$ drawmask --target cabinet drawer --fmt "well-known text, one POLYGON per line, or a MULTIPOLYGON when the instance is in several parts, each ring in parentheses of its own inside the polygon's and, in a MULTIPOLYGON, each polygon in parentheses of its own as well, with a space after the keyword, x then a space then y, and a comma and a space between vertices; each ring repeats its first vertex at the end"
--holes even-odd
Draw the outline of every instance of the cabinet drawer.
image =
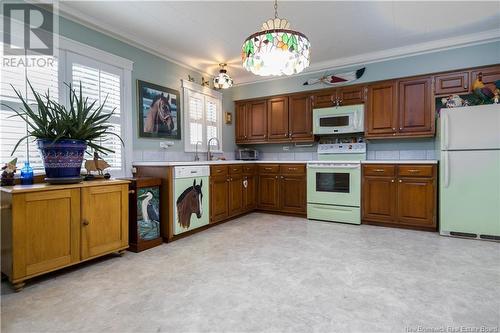
POLYGON ((379 176, 394 176, 395 174, 395 166, 393 165, 365 165, 363 168, 364 175, 379 176))
POLYGON ((280 173, 283 174, 305 174, 306 168, 305 170, 305 165, 301 164, 286 164, 280 166, 280 173))
POLYGON ((277 164, 266 164, 262 165, 259 165, 258 168, 260 174, 275 174, 279 173, 279 165, 277 164))
POLYGON ((256 168, 256 166, 254 165, 244 165, 243 164, 242 169, 243 174, 255 174, 256 168))
POLYGON ((433 175, 433 166, 431 165, 400 165, 398 168, 398 172, 399 176, 420 177, 432 177, 433 175))
POLYGON ((211 166, 211 176, 215 176, 226 175, 228 174, 228 167, 225 165, 221 166, 211 166))
POLYGON ((242 166, 240 165, 229 165, 229 174, 233 175, 237 174, 241 174, 242 172, 242 166))

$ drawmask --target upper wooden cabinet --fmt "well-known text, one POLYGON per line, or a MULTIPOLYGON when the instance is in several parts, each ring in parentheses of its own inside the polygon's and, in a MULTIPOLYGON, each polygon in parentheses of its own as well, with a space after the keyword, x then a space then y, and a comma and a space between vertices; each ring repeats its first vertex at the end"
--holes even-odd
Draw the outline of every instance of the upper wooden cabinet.
POLYGON ((283 140, 288 138, 289 134, 289 116, 288 97, 279 97, 270 99, 267 101, 268 115, 268 136, 269 140, 283 140))
POLYGON ((267 140, 267 100, 259 100, 248 103, 246 110, 246 139, 250 141, 263 141, 267 140))
POLYGON ((430 136, 434 136, 434 115, 432 101, 432 77, 422 77, 405 80, 400 80, 398 89, 399 109, 398 115, 399 119, 399 124, 398 133, 404 135, 408 134, 413 135, 430 136))
POLYGON ((432 137, 435 133, 435 127, 432 88, 432 77, 419 77, 402 80, 394 80, 368 85, 368 101, 365 113, 365 137, 373 139, 378 138, 403 137, 432 137))
POLYGON ((303 94, 299 95, 293 95, 289 97, 289 122, 289 138, 293 141, 314 141, 314 136, 312 130, 312 109, 311 96, 307 94, 303 94))
POLYGON ((389 135, 396 135, 397 129, 398 110, 397 99, 397 86, 396 81, 388 81, 368 86, 368 100, 365 111, 365 130, 366 136, 389 135))
POLYGON ((312 95, 314 108, 321 108, 335 106, 347 105, 360 104, 365 102, 367 98, 367 91, 365 86, 354 85, 356 86, 346 86, 341 88, 333 89, 327 89, 323 91, 317 92, 312 95))
POLYGON ((267 143, 278 142, 310 142, 314 141, 314 136, 312 133, 312 116, 311 97, 307 94, 300 94, 296 95, 275 97, 271 99, 246 102, 237 102, 235 106, 236 119, 235 134, 237 144, 267 143))
POLYGON ((434 93, 437 95, 464 94, 469 92, 469 72, 465 71, 463 72, 459 72, 437 75, 434 77, 435 83, 434 93))

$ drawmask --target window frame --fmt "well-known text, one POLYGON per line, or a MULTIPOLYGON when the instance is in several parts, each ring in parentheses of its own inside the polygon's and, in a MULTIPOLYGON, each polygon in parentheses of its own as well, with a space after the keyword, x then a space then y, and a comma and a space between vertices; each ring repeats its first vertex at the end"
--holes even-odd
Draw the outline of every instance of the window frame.
MULTIPOLYGON (((57 42, 57 48, 54 49, 54 55, 58 60, 58 97, 61 104, 68 105, 69 99, 67 95, 68 89, 64 82, 72 82, 72 70, 71 59, 81 59, 86 58, 88 62, 93 62, 99 64, 98 68, 110 72, 114 74, 119 73, 121 79, 120 86, 120 115, 121 135, 125 145, 122 149, 122 168, 119 170, 112 170, 112 177, 132 176, 133 149, 132 142, 133 135, 132 114, 133 116, 132 103, 132 76, 133 62, 130 60, 73 40, 54 33, 54 38, 57 42)), ((36 170, 34 174, 43 174, 45 170, 36 170)))
POLYGON ((202 145, 198 147, 198 153, 208 152, 207 124, 206 115, 206 111, 207 99, 211 99, 216 102, 217 108, 217 119, 216 124, 219 142, 219 146, 217 150, 211 150, 211 152, 218 153, 223 153, 223 104, 222 93, 201 85, 186 80, 182 80, 183 96, 183 107, 182 109, 184 113, 183 119, 184 141, 184 152, 192 153, 196 151, 196 145, 191 145, 190 138, 191 133, 190 128, 189 100, 191 94, 203 96, 202 125, 202 145))

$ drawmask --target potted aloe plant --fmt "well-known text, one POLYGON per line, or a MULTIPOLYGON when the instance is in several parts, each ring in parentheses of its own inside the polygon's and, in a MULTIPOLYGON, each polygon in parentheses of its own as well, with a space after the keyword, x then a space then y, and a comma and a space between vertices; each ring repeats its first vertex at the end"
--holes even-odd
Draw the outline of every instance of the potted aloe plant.
POLYGON ((18 141, 12 152, 13 155, 20 143, 31 138, 36 138, 38 148, 43 158, 47 182, 54 183, 73 183, 81 181, 80 172, 85 151, 89 148, 104 154, 114 151, 101 145, 100 141, 106 135, 116 135, 123 142, 119 136, 111 131, 112 126, 108 121, 114 112, 103 112, 106 100, 99 106, 96 101, 89 102, 87 98, 83 97, 81 83, 78 92, 69 85, 69 107, 62 105, 51 98, 49 91, 42 95, 35 91, 30 82, 28 83, 36 102, 32 107, 19 91, 12 87, 22 103, 22 108, 16 110, 6 105, 27 123, 28 127, 27 135, 18 141))

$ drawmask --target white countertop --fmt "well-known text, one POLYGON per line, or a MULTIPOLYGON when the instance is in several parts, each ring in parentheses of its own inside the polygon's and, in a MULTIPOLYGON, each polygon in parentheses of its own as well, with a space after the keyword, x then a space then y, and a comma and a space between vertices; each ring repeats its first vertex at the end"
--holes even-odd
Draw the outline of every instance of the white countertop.
MULTIPOLYGON (((289 164, 298 163, 296 164, 317 163, 330 163, 334 162, 339 163, 351 163, 354 161, 324 161, 312 160, 308 161, 300 160, 261 160, 253 161, 231 160, 221 160, 219 161, 191 161, 187 162, 185 161, 181 162, 167 161, 144 161, 132 162, 133 166, 180 166, 203 165, 213 165, 236 164, 289 164)), ((363 164, 437 164, 438 160, 366 160, 360 162, 363 164)))

